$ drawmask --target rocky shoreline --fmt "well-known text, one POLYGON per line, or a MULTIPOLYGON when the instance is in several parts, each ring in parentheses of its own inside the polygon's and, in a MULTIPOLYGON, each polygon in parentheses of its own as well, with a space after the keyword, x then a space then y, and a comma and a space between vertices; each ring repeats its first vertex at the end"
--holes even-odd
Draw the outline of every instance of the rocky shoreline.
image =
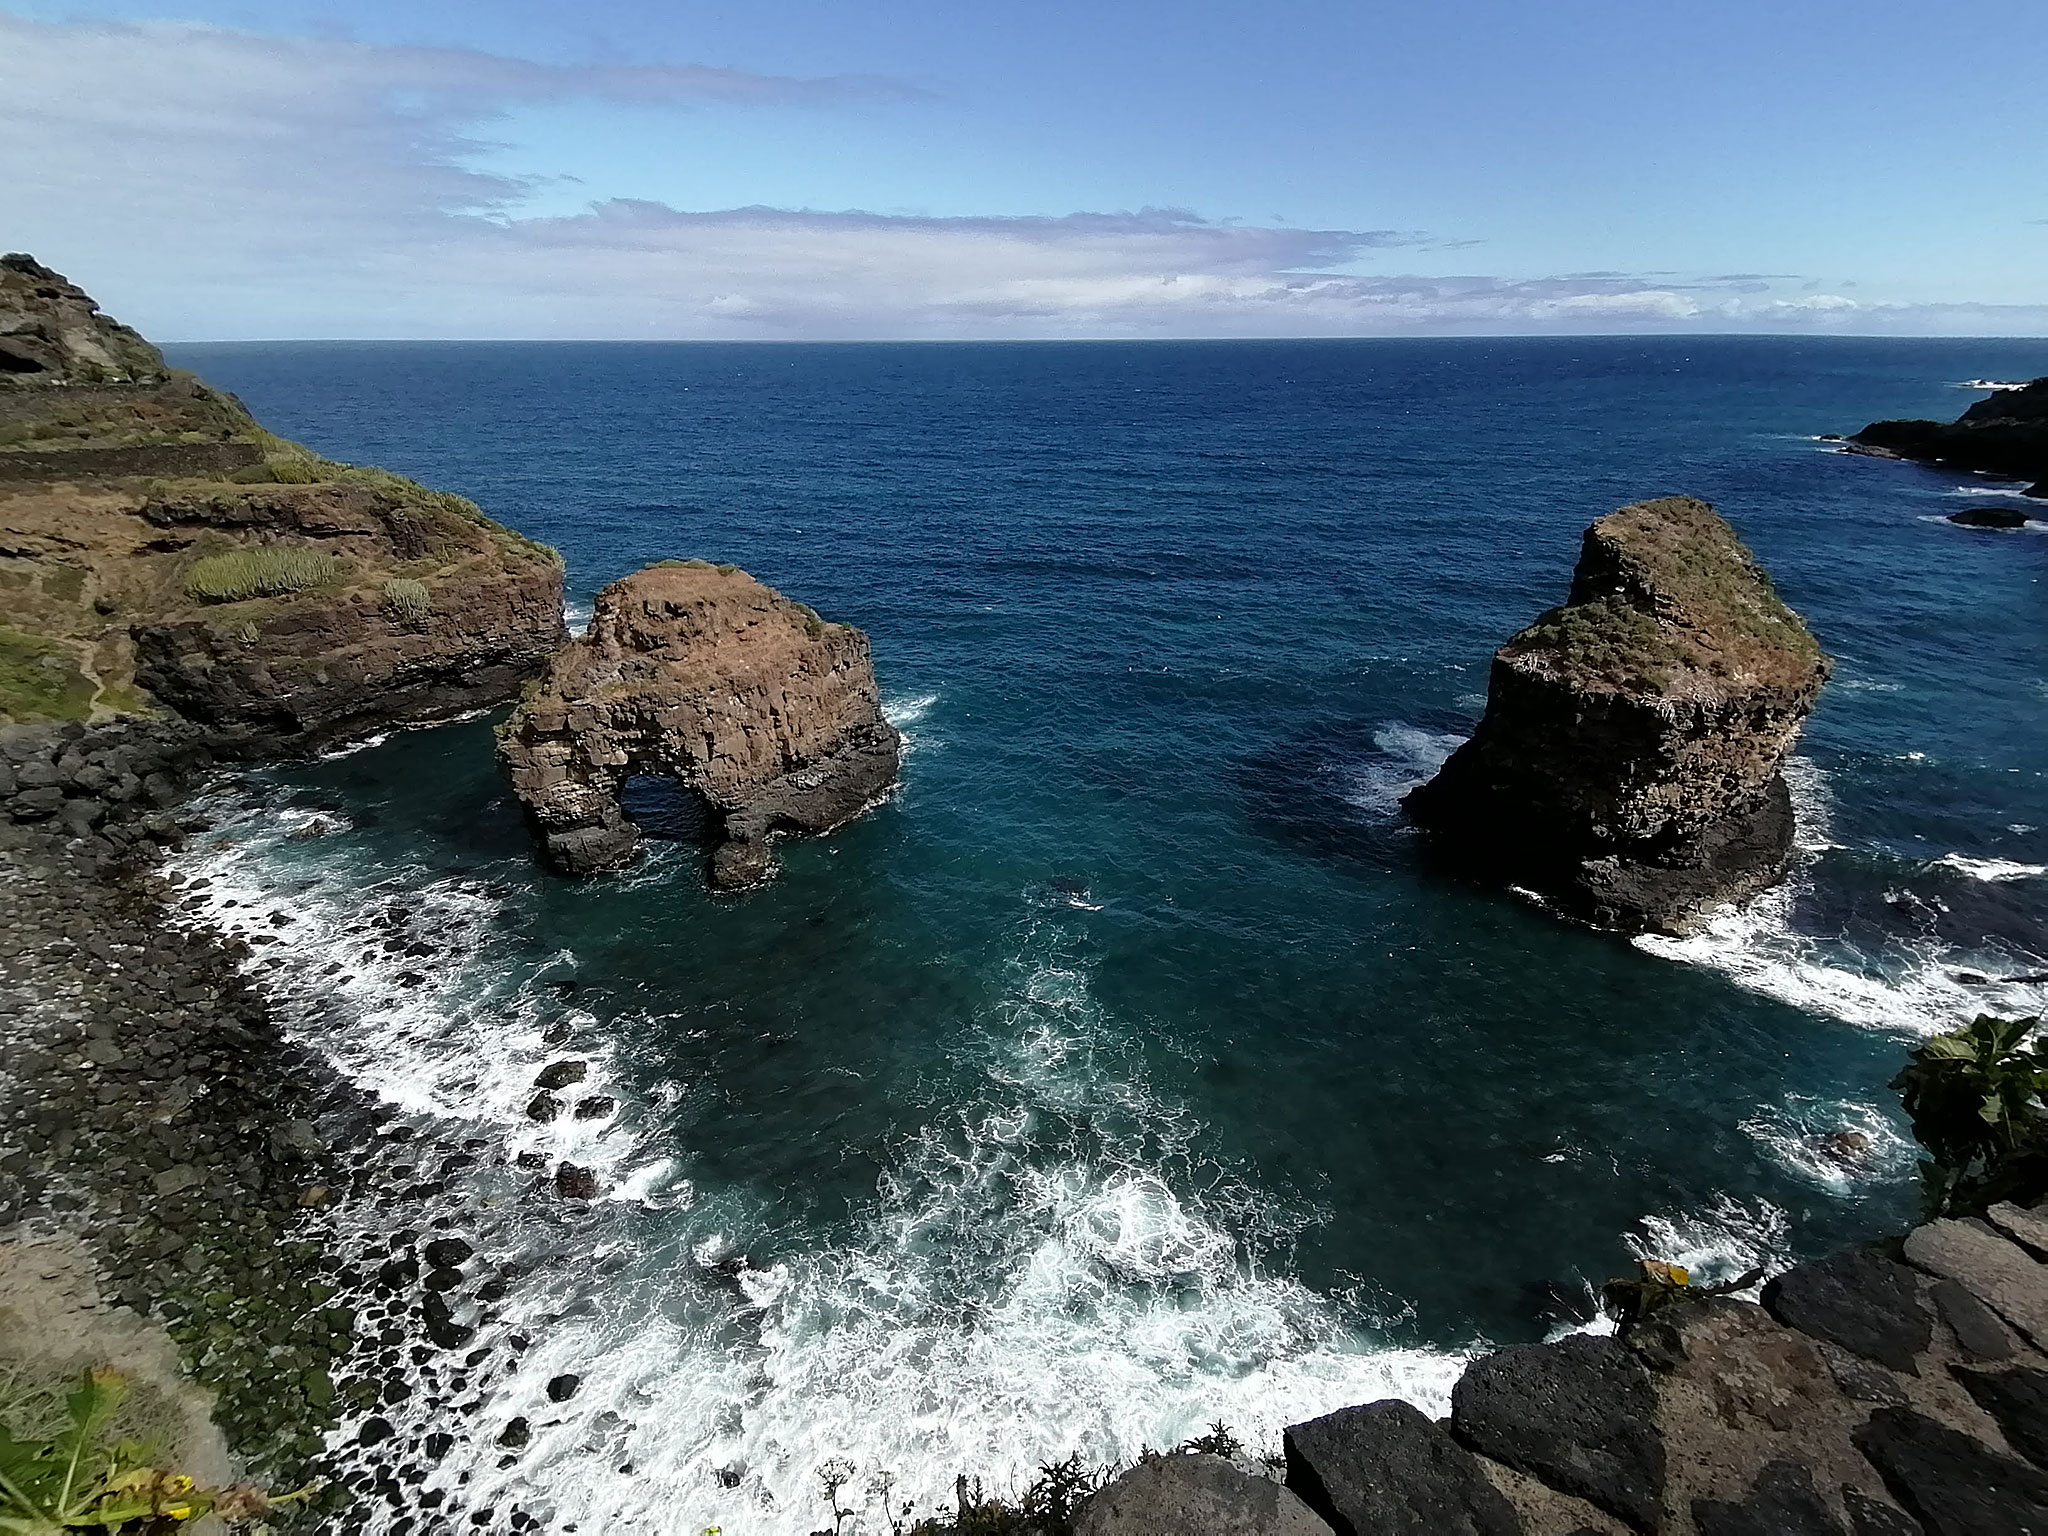
POLYGON ((336 1175, 311 1121, 343 1091, 317 1061, 285 1043, 233 945, 174 922, 174 893, 156 870, 163 851, 189 835, 194 820, 175 809, 213 760, 196 732, 133 722, 92 729, 76 724, 0 731, 0 1026, 6 1042, 0 1065, 0 1230, 68 1232, 87 1243, 112 1302, 163 1321, 196 1379, 218 1394, 216 1418, 249 1471, 281 1485, 319 1474, 324 1432, 333 1424, 333 1370, 352 1345, 353 1321, 330 1307, 331 1251, 319 1208, 336 1175))
MULTIPOLYGON (((113 1314, 108 1340, 153 1324, 168 1336, 191 1379, 213 1395, 213 1415, 242 1474, 276 1489, 328 1481, 322 1497, 273 1519, 282 1530, 363 1529, 377 1504, 376 1527, 396 1534, 437 1528, 419 1484, 455 1441, 484 1434, 479 1387, 519 1350, 474 1349, 478 1309, 452 1297, 474 1252, 435 1200, 450 1169, 504 1152, 483 1142, 419 1141, 415 1128, 287 1036, 258 948, 199 922, 207 882, 165 871, 166 857, 211 830, 190 799, 217 780, 215 748, 234 748, 182 725, 123 721, 0 728, 0 1207, 0 1250, 17 1254, 54 1241, 82 1244, 113 1314), (399 1433, 387 1413, 401 1402, 440 1432, 399 1433)), ((507 1508, 493 1530, 538 1529, 531 1516, 507 1508)))

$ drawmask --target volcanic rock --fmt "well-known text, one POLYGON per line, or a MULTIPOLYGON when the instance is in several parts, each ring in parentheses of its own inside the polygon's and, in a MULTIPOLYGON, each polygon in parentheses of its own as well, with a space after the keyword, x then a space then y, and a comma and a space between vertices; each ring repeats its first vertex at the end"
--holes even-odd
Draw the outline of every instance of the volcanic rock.
POLYGON ((1960 526, 2000 530, 2024 529, 2028 521, 2026 514, 2019 509, 1993 505, 1985 507, 1971 507, 1949 514, 1946 520, 1960 526))
POLYGON ((1830 670, 1830 662, 1726 523, 1704 501, 1675 496, 1631 505, 1588 529, 1567 602, 1513 637, 1494 655, 1487 708, 1476 732, 1404 806, 1437 850, 1465 869, 1534 889, 1571 915, 1601 927, 1682 934, 1698 926, 1715 907, 1753 895, 1782 879, 1792 844, 1793 814, 1781 768, 1830 670))
POLYGON ((1929 1348, 1933 1319, 1919 1302, 1913 1272, 1868 1249, 1852 1249, 1792 1268, 1763 1287, 1762 1304, 1779 1322, 1877 1362, 1894 1371, 1916 1375, 1915 1356, 1929 1348))
POLYGON ((1076 1536, 1193 1536, 1193 1532, 1234 1536, 1330 1536, 1331 1529, 1291 1492, 1268 1479, 1246 1473, 1222 1458, 1204 1454, 1175 1454, 1145 1458, 1088 1499, 1081 1507, 1074 1525, 1076 1536))
POLYGON ((489 520, 472 503, 385 472, 334 463, 261 429, 238 400, 170 367, 143 337, 100 314, 84 292, 25 256, 0 257, 0 588, 7 592, 6 628, 0 628, 0 720, 86 719, 162 709, 202 726, 246 755, 302 754, 388 727, 450 718, 512 699, 562 642, 560 558, 489 520))
POLYGON ((26 254, 12 253, 0 257, 0 374, 19 382, 43 384, 160 383, 170 374, 161 354, 138 333, 102 314, 88 294, 26 254))
POLYGON ((1953 424, 1924 420, 1889 420, 1872 423, 1848 439, 1851 445, 1883 451, 1889 455, 1961 470, 2035 481, 2025 495, 2048 498, 2048 376, 2015 390, 2002 390, 1969 407, 1953 424))
POLYGON ((1451 1431, 1474 1450, 1608 1511, 1640 1531, 1656 1528, 1666 1470, 1666 1452, 1655 1425, 1655 1396, 1649 1376, 1633 1354, 1615 1339, 1575 1334, 1557 1342, 1508 1349, 1470 1365, 1454 1389, 1451 1431))
POLYGON ((626 779, 639 774, 671 778, 703 799, 717 827, 709 878, 723 889, 757 884, 773 875, 769 836, 785 830, 822 834, 856 816, 892 786, 898 767, 899 737, 882 717, 867 636, 851 626, 829 623, 733 567, 693 561, 655 564, 601 591, 586 636, 562 648, 542 681, 499 731, 499 759, 547 861, 563 874, 582 875, 623 866, 635 856, 640 838, 619 797, 626 779))
POLYGON ((1488 1482, 1476 1458, 1437 1424, 1406 1402, 1390 1400, 1338 1411, 1285 1429, 1286 1485, 1342 1536, 1521 1536, 1522 1526, 1508 1500, 1488 1482))

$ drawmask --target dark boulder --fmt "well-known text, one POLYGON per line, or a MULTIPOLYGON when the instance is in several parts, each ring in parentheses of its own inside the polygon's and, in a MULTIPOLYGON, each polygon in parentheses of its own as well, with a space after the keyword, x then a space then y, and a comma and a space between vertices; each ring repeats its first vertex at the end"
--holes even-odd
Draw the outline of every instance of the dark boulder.
POLYGON ((1919 1300, 1914 1272, 1869 1249, 1852 1249, 1797 1267, 1770 1281, 1762 1291, 1762 1305, 1781 1323, 1902 1373, 1919 1374, 1915 1357, 1928 1349, 1932 1338, 1932 1319, 1919 1300))
POLYGON ((1902 1505, 1920 1520, 1931 1536, 2037 1536, 2048 1531, 2048 1474, 1907 1408, 1878 1408, 1852 1438, 1902 1505))
POLYGON ((2026 527, 2028 516, 2019 509, 1993 505, 1967 508, 1948 515, 1946 520, 1953 524, 1967 527, 2000 530, 2012 530, 2026 527))
POLYGON ((1341 1536, 1520 1536, 1522 1525, 1506 1498, 1488 1482, 1476 1458, 1439 1425, 1405 1402, 1385 1401, 1340 1411, 1285 1429, 1286 1484, 1341 1536))
POLYGON ((600 1190, 595 1172, 565 1161, 557 1168, 554 1181, 557 1194, 564 1199, 586 1201, 596 1199, 600 1190))
POLYGON ((1581 1497, 1646 1533, 1657 1527, 1665 1478, 1665 1449, 1656 1429, 1655 1393, 1647 1371, 1629 1349, 1613 1338, 1575 1335, 1556 1342, 1510 1349, 1474 1362, 1453 1390, 1452 1433, 1473 1449, 1562 1491, 1581 1497))
POLYGON ((2028 1366, 1998 1371, 1958 1367, 1954 1373, 1973 1398, 1993 1417, 2011 1447, 2038 1465, 2048 1468, 2048 1373, 2028 1366))
POLYGON ((535 1087, 550 1092, 585 1081, 588 1073, 588 1062, 572 1059, 566 1059, 551 1063, 541 1071, 535 1080, 535 1087))
POLYGON ((1765 1465, 1748 1496, 1740 1502, 1696 1499, 1691 1506, 1697 1536, 1848 1536, 1815 1487, 1810 1469, 1795 1462, 1780 1460, 1765 1465))

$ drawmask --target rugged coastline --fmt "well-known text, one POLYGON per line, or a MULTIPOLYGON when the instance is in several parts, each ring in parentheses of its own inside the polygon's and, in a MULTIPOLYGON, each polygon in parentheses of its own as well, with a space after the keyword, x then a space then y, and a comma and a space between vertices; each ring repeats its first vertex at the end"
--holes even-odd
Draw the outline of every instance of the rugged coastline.
POLYGON ((1845 440, 1847 451, 1878 457, 1900 458, 1951 469, 2031 482, 2022 493, 2031 498, 2048 498, 2048 377, 2014 389, 2001 389, 1966 409, 1953 424, 1924 420, 1888 420, 1871 423, 1845 440))
MULTIPOLYGON (((372 1504, 392 1531, 549 1529, 537 1515, 481 1494, 451 1519, 418 1484, 457 1436, 516 1453, 537 1430, 525 1417, 486 1423, 479 1407, 526 1346, 490 1333, 494 1287, 481 1211, 458 1223, 436 1199, 452 1168, 499 1163, 519 1197, 574 1205, 596 1190, 580 1169, 521 1164, 485 1140, 423 1139, 282 1038, 260 982, 263 946, 216 939, 177 920, 190 895, 156 873, 159 852, 211 831, 185 798, 215 768, 275 749, 251 711, 221 709, 208 730, 122 720, 21 727, 0 736, 4 927, 19 1084, 10 1084, 7 1219, 78 1233, 95 1248, 116 1300, 163 1317, 200 1378, 220 1391, 218 1415, 245 1461, 287 1483, 320 1468, 323 1433, 348 1425, 345 1530, 372 1504), (331 1217, 350 1208, 374 1214, 343 1234, 331 1217)), ((1074 1513, 1092 1536, 1201 1529, 1451 1531, 1570 1536, 1631 1530, 1726 1535, 2024 1529, 2043 1514, 2038 1349, 2040 1271, 2026 1213, 2003 1213, 2004 1229, 1944 1224, 1892 1246, 1800 1267, 1767 1290, 1763 1305, 1687 1299, 1624 1342, 1580 1338, 1504 1352, 1474 1364, 1445 1425, 1395 1403, 1353 1408, 1289 1431, 1285 1485, 1202 1449, 1149 1462, 1074 1513)), ((282 734, 301 745, 336 742, 375 717, 375 705, 295 714, 282 734)), ((434 940, 391 912, 364 913, 364 942, 431 962, 434 940)), ((548 1381, 550 1402, 574 1397, 574 1376, 548 1381)), ((428 688, 423 720, 457 702, 428 688)), ((222 669, 224 652, 192 663, 201 679, 222 669)))

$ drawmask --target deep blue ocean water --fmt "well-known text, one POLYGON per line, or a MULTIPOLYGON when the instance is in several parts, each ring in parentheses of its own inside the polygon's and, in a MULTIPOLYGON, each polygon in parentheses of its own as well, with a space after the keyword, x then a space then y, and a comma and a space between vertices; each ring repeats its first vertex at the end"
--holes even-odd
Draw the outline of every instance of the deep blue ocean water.
POLYGON ((231 836, 196 859, 258 921, 281 906, 301 923, 277 983, 301 998, 300 1029, 424 1125, 600 1169, 611 1197, 577 1215, 488 1155, 449 1198, 488 1259, 521 1271, 483 1337, 532 1336, 525 1361, 481 1391, 485 1421, 531 1415, 535 1441, 506 1468, 488 1443, 437 1472, 459 1503, 512 1499, 590 1529, 810 1531, 814 1467, 839 1455, 929 1501, 962 1469, 1003 1481, 1054 1455, 1127 1456, 1223 1419, 1268 1449, 1284 1422, 1393 1391, 1438 1408, 1463 1352, 1572 1326, 1589 1289, 1642 1252, 1732 1273, 1895 1228, 1912 1212, 1912 1161, 1886 1084, 1911 1039, 1989 1008, 2038 1011, 2044 989, 1997 979, 2048 970, 2048 536, 1964 531, 1940 519, 2000 485, 1832 452, 1813 438, 1898 414, 1951 417, 1978 396, 1960 382, 2048 374, 2048 342, 1674 338, 1012 345, 303 344, 172 349, 282 434, 460 492, 567 556, 573 614, 601 583, 663 556, 726 560, 871 635, 885 701, 910 743, 900 794, 830 839, 784 845, 780 882, 743 898, 712 898, 687 841, 663 843, 629 875, 575 886, 535 869, 479 720, 261 777, 225 812, 231 836), (1396 805, 1478 718, 1492 648, 1563 594, 1584 525, 1627 501, 1678 491, 1707 497, 1738 527, 1838 663, 1792 774, 1806 848, 1792 884, 1695 941, 1633 943, 1564 926, 1525 900, 1426 873, 1396 805), (563 1054, 587 1056, 615 1115, 537 1125, 523 1116, 535 1070, 563 1054), (368 959, 352 922, 390 902, 435 936, 434 961, 368 959), (586 1386, 558 1407, 541 1386, 568 1369, 586 1386), (292 839, 314 814, 340 832, 292 839))

